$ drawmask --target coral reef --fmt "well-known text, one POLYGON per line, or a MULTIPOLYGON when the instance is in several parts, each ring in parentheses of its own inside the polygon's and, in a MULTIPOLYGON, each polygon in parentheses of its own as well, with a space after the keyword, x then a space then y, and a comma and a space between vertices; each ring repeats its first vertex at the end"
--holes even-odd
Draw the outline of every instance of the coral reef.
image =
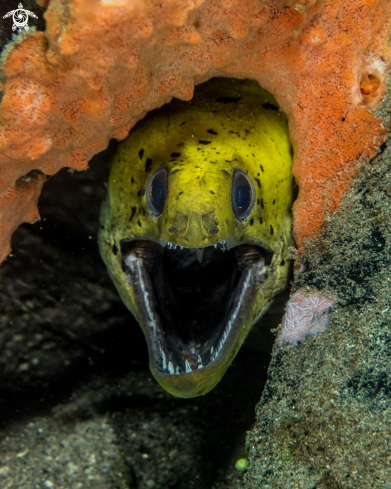
POLYGON ((46 31, 17 38, 3 55, 0 118, 0 196, 2 240, 0 244, 0 260, 9 253, 9 237, 19 222, 37 219, 36 201, 44 177, 37 172, 20 186, 19 181, 33 170, 51 175, 64 166, 79 170, 86 169, 91 156, 105 148, 110 138, 124 138, 132 126, 150 110, 168 102, 173 96, 187 101, 192 97, 194 85, 216 76, 224 76, 255 79, 275 96, 281 107, 290 116, 290 129, 295 148, 294 172, 300 187, 299 197, 294 207, 296 240, 299 246, 321 226, 327 213, 334 211, 358 169, 357 162, 374 157, 387 131, 368 109, 375 107, 384 93, 385 73, 390 63, 389 35, 390 12, 388 0, 240 0, 181 0, 141 2, 120 0, 51 0, 45 13, 46 31))

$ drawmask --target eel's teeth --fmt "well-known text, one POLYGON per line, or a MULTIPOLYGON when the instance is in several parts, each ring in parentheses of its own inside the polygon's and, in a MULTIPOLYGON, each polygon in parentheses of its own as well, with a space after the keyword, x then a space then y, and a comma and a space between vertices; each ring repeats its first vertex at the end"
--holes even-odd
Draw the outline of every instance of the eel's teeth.
POLYGON ((186 372, 188 373, 192 371, 192 370, 189 363, 187 359, 186 358, 185 364, 186 372))
POLYGON ((174 368, 173 363, 170 361, 169 360, 168 366, 168 370, 171 375, 173 375, 175 371, 174 368))
POLYGON ((162 363, 163 370, 166 370, 167 366, 166 361, 166 357, 164 352, 162 351, 161 350, 162 358, 163 362, 162 363))
POLYGON ((202 359, 201 358, 199 354, 197 357, 198 365, 198 369, 202 369, 203 367, 202 359))
POLYGON ((197 248, 197 259, 199 263, 202 263, 202 259, 204 251, 204 248, 197 248))
POLYGON ((214 352, 214 348, 212 345, 210 352, 213 357, 214 352))
POLYGON ((168 249, 174 250, 180 245, 177 245, 173 243, 167 242, 166 246, 167 246, 168 249))
POLYGON ((220 248, 220 250, 224 252, 226 250, 225 241, 222 241, 218 243, 218 244, 220 248))
POLYGON ((177 366, 176 369, 175 373, 178 374, 180 374, 179 366, 177 366))

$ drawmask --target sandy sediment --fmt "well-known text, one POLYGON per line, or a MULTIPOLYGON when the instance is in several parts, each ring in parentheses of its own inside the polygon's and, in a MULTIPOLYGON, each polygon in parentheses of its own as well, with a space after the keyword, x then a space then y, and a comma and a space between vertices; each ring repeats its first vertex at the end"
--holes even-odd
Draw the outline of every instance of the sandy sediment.
MULTIPOLYGON (((330 325, 326 332, 309 338, 297 346, 275 347, 268 373, 269 379, 256 410, 257 418, 248 440, 250 445, 250 468, 246 476, 246 488, 303 489, 349 488, 353 489, 386 487, 391 477, 390 453, 391 337, 390 330, 391 308, 390 290, 391 272, 390 238, 391 208, 391 146, 388 138, 377 157, 366 164, 343 201, 340 211, 332 216, 321 237, 310 244, 296 268, 305 267, 294 283, 294 290, 304 287, 337 297, 338 301, 331 310, 330 325)), ((388 96, 380 109, 384 117, 389 117, 390 97, 388 96)))

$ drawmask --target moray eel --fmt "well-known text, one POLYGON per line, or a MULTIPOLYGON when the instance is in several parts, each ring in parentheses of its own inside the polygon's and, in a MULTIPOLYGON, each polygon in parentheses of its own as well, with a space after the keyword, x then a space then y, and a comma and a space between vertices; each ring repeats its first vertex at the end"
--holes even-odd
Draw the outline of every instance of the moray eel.
POLYGON ((176 397, 190 398, 207 393, 218 383, 236 355, 254 322, 266 311, 275 296, 286 287, 290 268, 286 250, 292 243, 291 224, 291 209, 294 183, 291 171, 292 153, 286 116, 280 111, 273 97, 254 81, 217 78, 198 86, 190 103, 176 100, 148 114, 119 146, 111 167, 106 201, 102 205, 99 244, 101 255, 123 301, 139 322, 148 343, 150 370, 161 386, 176 397))

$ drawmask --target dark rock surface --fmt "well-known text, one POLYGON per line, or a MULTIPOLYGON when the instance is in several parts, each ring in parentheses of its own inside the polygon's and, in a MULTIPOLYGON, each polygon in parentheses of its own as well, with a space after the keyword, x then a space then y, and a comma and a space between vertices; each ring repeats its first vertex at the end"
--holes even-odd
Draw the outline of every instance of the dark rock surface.
POLYGON ((204 489, 242 487, 242 480, 234 467, 236 460, 244 456, 245 434, 254 421, 254 407, 261 394, 270 357, 270 326, 252 337, 250 346, 258 342, 264 345, 263 352, 247 349, 241 353, 217 388, 205 397, 189 400, 175 399, 161 389, 149 373, 146 344, 140 329, 118 297, 98 253, 96 241, 100 203, 105 193, 104 184, 113 147, 95 158, 87 172, 71 174, 65 169, 46 183, 40 201, 41 221, 33 226, 23 225, 14 235, 12 256, 2 264, 0 284, 0 489, 93 489, 204 489))
MULTIPOLYGON (((309 287, 338 298, 338 302, 332 309, 330 327, 325 333, 309 338, 297 346, 275 347, 268 373, 268 380, 257 410, 257 421, 248 438, 250 449, 250 467, 245 479, 245 488, 355 489, 391 487, 391 288, 391 148, 389 138, 374 160, 364 165, 352 188, 344 198, 340 211, 332 216, 321 237, 310 244, 297 268, 304 264, 304 270, 295 281, 294 288, 309 287)), ((389 96, 381 111, 386 121, 390 115, 389 96)))

